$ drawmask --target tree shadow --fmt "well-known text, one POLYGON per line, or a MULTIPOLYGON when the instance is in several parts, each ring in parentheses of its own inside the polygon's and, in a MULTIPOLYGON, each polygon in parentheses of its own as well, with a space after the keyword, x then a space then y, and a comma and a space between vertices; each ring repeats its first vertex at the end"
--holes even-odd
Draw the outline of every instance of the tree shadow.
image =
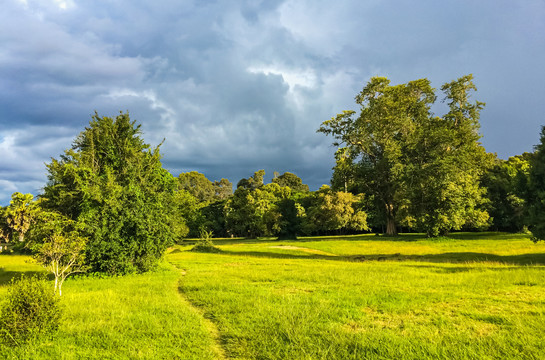
POLYGON ((24 276, 28 277, 37 276, 47 276, 49 279, 49 274, 45 274, 43 271, 5 271, 4 269, 0 268, 0 286, 3 285, 8 284, 11 280, 13 278, 19 278, 24 275, 24 276))
MULTIPOLYGON (((454 239, 459 240, 488 240, 492 241, 496 240, 523 239, 530 239, 530 235, 519 233, 493 232, 454 232, 445 236, 434 238, 427 238, 425 234, 421 233, 403 233, 393 236, 382 234, 369 233, 352 235, 336 235, 314 236, 299 236, 294 240, 282 240, 275 237, 251 238, 213 238, 212 241, 217 245, 250 244, 260 244, 268 242, 287 241, 298 243, 329 241, 390 241, 407 242, 424 241, 441 242, 454 239)), ((190 245, 195 243, 199 239, 184 239, 181 245, 190 245)))
POLYGON ((244 256, 263 258, 284 259, 309 259, 352 262, 381 261, 411 261, 427 263, 448 263, 453 264, 484 263, 491 262, 509 265, 521 266, 532 265, 545 265, 545 253, 536 253, 513 255, 501 255, 473 252, 449 252, 437 254, 412 255, 406 255, 398 253, 394 254, 358 254, 343 256, 337 256, 322 254, 303 253, 299 254, 275 252, 241 251, 236 251, 228 250, 217 255, 244 256))

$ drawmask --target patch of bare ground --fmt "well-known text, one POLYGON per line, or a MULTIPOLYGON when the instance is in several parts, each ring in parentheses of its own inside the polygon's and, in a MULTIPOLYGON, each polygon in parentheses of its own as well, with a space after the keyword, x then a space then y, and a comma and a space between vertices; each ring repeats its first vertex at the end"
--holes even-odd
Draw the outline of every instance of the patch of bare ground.
POLYGON ((302 247, 287 245, 279 245, 275 246, 270 246, 270 248, 274 248, 288 250, 295 250, 304 252, 312 254, 330 256, 337 256, 339 255, 320 250, 302 247))

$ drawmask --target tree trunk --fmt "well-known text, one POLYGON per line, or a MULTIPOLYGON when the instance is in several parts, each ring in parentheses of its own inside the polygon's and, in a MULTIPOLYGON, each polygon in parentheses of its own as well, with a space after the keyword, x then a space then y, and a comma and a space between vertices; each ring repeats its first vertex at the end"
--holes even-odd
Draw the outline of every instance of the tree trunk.
POLYGON ((395 220, 395 213, 393 204, 386 204, 386 216, 387 222, 386 231, 386 235, 391 236, 393 236, 397 235, 397 232, 395 220))

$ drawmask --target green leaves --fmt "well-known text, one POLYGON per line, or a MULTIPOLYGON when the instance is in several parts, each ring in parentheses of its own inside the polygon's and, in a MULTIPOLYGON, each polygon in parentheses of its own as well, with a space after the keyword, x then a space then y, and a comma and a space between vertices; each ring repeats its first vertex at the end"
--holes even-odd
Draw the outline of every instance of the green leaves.
POLYGON ((49 181, 44 190, 44 207, 57 211, 82 224, 84 234, 89 240, 86 246, 86 261, 94 271, 103 271, 111 273, 122 273, 147 270, 155 265, 168 245, 173 242, 184 223, 180 216, 175 197, 177 186, 175 178, 161 166, 159 146, 153 149, 141 139, 140 125, 130 120, 128 113, 121 113, 114 118, 94 116, 88 127, 77 137, 71 149, 66 150, 59 160, 54 159, 48 165, 49 181))
POLYGON ((386 222, 386 233, 392 235, 396 233, 396 222, 400 222, 434 236, 465 225, 480 226, 487 224, 487 215, 480 208, 483 203, 483 192, 478 183, 480 177, 489 165, 490 158, 479 143, 478 124, 479 112, 485 104, 480 102, 470 103, 470 92, 476 89, 470 74, 442 86, 450 111, 441 118, 433 115, 430 108, 436 100, 435 91, 426 78, 394 86, 385 77, 373 77, 356 97, 356 102, 361 108, 358 118, 355 111, 345 111, 330 120, 323 122, 318 131, 335 137, 335 145, 341 146, 336 155, 337 162, 332 182, 335 188, 358 193, 363 192, 375 201, 386 222))
POLYGON ((51 290, 46 280, 35 277, 22 277, 17 280, 13 278, 6 297, 6 301, 3 305, 0 311, 0 338, 12 345, 20 345, 57 330, 59 326, 62 312, 59 304, 59 300, 51 290))
POLYGON ((535 241, 541 240, 545 240, 545 126, 543 126, 541 131, 540 142, 536 147, 536 151, 530 162, 531 166, 529 174, 529 189, 527 201, 528 201, 529 221, 529 228, 533 235, 535 241))

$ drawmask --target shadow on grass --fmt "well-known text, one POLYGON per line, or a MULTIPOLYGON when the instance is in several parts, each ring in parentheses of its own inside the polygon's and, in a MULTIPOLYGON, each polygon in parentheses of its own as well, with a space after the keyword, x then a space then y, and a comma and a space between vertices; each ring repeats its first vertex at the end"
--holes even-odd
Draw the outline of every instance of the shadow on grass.
MULTIPOLYGON (((383 234, 377 235, 372 233, 353 235, 310 236, 301 236, 294 240, 279 240, 273 237, 252 239, 246 238, 216 238, 212 239, 213 243, 217 245, 250 244, 260 244, 270 242, 275 242, 288 241, 298 243, 328 241, 388 241, 411 242, 420 241, 443 242, 451 240, 489 240, 491 241, 498 240, 526 239, 530 240, 530 235, 518 233, 486 232, 454 232, 445 237, 431 238, 427 238, 423 233, 404 233, 394 236, 388 236, 383 234)), ((191 245, 196 243, 199 239, 184 239, 180 245, 191 245)))
POLYGON ((500 255, 472 252, 450 252, 438 254, 413 255, 393 254, 359 254, 347 256, 332 256, 321 254, 300 254, 272 252, 240 251, 225 251, 217 255, 246 256, 263 258, 286 259, 309 259, 339 261, 359 262, 372 261, 410 261, 434 263, 450 263, 454 264, 475 263, 494 262, 509 265, 515 265, 519 266, 530 265, 545 265, 545 253, 540 253, 513 255, 500 255))
POLYGON ((40 276, 44 276, 44 272, 42 271, 6 271, 0 268, 0 286, 3 285, 8 284, 11 280, 13 278, 18 278, 22 276, 23 274, 25 277, 40 276))

